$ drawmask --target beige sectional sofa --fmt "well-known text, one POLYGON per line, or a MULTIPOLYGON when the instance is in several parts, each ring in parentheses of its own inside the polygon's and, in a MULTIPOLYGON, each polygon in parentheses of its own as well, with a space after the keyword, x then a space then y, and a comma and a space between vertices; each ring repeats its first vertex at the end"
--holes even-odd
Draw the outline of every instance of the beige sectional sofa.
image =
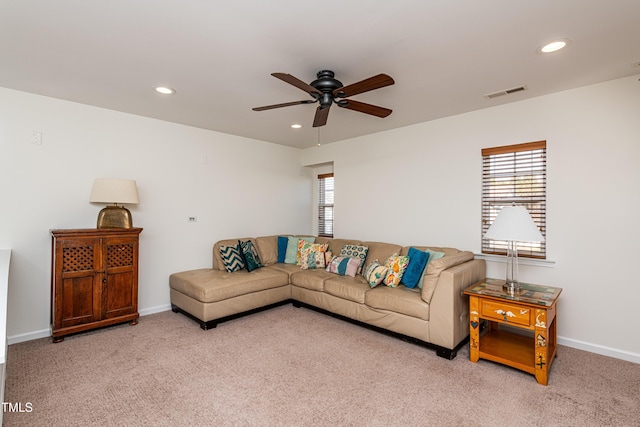
MULTIPOLYGON (((338 275, 321 269, 303 269, 297 264, 278 263, 278 236, 221 240, 213 245, 213 267, 176 273, 170 275, 170 295, 173 312, 181 312, 198 321, 203 329, 213 328, 219 322, 259 310, 286 303, 314 308, 396 334, 436 349, 437 355, 450 359, 455 357, 457 349, 469 335, 468 299, 462 294, 463 289, 485 277, 485 261, 474 258, 473 253, 450 248, 412 246, 420 250, 428 249, 445 253, 442 258, 430 261, 425 270, 422 288, 409 289, 402 285, 392 288, 382 285, 372 288, 360 273, 354 277, 338 275), (251 271, 243 270, 230 273, 226 271, 220 252, 220 246, 237 245, 238 240, 252 240, 264 267, 251 271)), ((316 237, 315 244, 328 244, 328 250, 337 255, 345 245, 360 245, 368 248, 364 267, 376 260, 383 262, 392 254, 406 255, 411 247, 388 243, 316 237)))

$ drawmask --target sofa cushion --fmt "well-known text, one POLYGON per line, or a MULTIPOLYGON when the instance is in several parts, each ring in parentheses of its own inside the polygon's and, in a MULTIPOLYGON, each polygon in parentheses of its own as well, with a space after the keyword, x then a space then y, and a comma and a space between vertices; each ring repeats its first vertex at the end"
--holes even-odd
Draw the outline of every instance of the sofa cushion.
POLYGON ((278 262, 278 236, 274 235, 270 236, 264 236, 258 237, 252 240, 257 250, 263 265, 266 266, 274 264, 278 262))
POLYGON ((246 266, 244 259, 241 254, 237 244, 234 246, 226 246, 224 245, 220 246, 220 252, 223 263, 226 271, 230 273, 238 271, 244 269, 246 266))
POLYGON ((456 254, 462 252, 458 249, 447 247, 425 246, 413 245, 411 246, 407 246, 403 247, 399 254, 402 255, 408 255, 408 252, 411 247, 423 251, 431 250, 430 251, 442 252, 447 256, 456 254))
POLYGON ((225 271, 210 269, 201 269, 175 273, 170 276, 170 288, 182 293, 198 301, 205 303, 217 302, 242 295, 273 288, 289 285, 288 273, 268 267, 264 267, 250 272, 243 270, 233 273, 229 273, 225 271))
POLYGON ((324 282, 328 279, 336 277, 335 274, 327 272, 323 269, 311 270, 298 270, 290 275, 290 280, 291 284, 298 287, 316 291, 324 291, 324 282))
POLYGON ((402 246, 394 244, 378 242, 364 242, 363 245, 368 247, 367 258, 364 265, 369 265, 372 261, 376 260, 387 260, 391 255, 396 254, 400 254, 402 246))
POLYGON ((331 295, 347 300, 356 302, 362 304, 364 304, 366 292, 372 290, 361 275, 354 276, 356 277, 346 276, 334 276, 333 278, 327 279, 324 283, 324 292, 331 295))
POLYGON ((328 237, 321 236, 317 236, 315 240, 315 243, 320 244, 329 244, 329 243, 332 239, 328 237))
POLYGON ((279 271, 285 272, 289 277, 294 273, 300 271, 300 267, 292 264, 278 263, 270 266, 268 267, 279 271))
POLYGON ((424 302, 419 291, 408 289, 402 285, 396 288, 392 288, 381 286, 370 290, 366 293, 365 300, 365 304, 372 308, 390 311, 425 320, 429 320, 429 305, 424 302))
POLYGON ((328 242, 329 246, 328 250, 335 254, 339 254, 342 249, 345 245, 360 245, 363 243, 359 240, 349 239, 330 239, 328 242))
POLYGON ((246 268, 250 272, 256 269, 264 267, 259 255, 252 241, 243 241, 239 240, 238 243, 241 255, 243 257, 246 268))
POLYGON ((439 259, 429 262, 425 273, 423 286, 422 289, 422 298, 425 302, 430 303, 438 281, 441 271, 474 259, 474 254, 469 251, 463 251, 456 254, 445 256, 439 259))

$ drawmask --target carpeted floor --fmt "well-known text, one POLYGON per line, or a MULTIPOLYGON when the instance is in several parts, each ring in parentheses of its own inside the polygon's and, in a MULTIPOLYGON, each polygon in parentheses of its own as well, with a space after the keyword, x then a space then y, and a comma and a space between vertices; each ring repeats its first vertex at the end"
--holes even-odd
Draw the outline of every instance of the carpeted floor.
POLYGON ((123 325, 69 337, 57 345, 42 339, 9 346, 5 402, 32 403, 32 412, 4 412, 4 426, 396 426, 610 426, 640 426, 640 365, 562 346, 550 373, 548 387, 537 384, 533 376, 492 362, 470 363, 466 346, 452 362, 436 356, 434 351, 304 308, 287 305, 218 325, 216 329, 205 331, 184 315, 168 312, 142 317, 138 326, 123 325))

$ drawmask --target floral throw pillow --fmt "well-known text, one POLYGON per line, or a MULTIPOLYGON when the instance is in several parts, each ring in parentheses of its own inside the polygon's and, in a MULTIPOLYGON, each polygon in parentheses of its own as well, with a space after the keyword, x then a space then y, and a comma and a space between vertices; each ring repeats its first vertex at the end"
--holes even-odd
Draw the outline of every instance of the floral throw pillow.
POLYGON ((301 266, 302 264, 301 260, 302 254, 303 252, 313 248, 314 242, 315 242, 315 238, 300 238, 298 241, 297 245, 297 249, 296 264, 301 266))
POLYGON ((365 279, 371 288, 373 288, 380 284, 385 279, 388 268, 380 264, 377 259, 368 265, 363 274, 365 279))
POLYGON ((325 259, 325 254, 328 248, 328 244, 310 244, 301 248, 301 260, 300 264, 302 269, 308 269, 325 268, 326 264, 325 259))
POLYGON ((398 286, 405 271, 409 263, 409 256, 402 256, 395 254, 386 259, 385 265, 388 269, 384 280, 384 284, 389 287, 396 287, 398 286))

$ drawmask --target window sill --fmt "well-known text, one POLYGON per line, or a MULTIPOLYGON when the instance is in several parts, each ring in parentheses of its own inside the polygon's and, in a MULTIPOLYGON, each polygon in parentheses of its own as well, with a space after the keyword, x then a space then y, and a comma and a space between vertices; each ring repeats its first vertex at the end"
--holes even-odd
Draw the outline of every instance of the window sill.
MULTIPOLYGON (((532 258, 518 257, 518 265, 529 265, 533 266, 551 268, 555 267, 556 261, 545 259, 536 259, 532 258)), ((506 263, 506 256, 501 255, 497 255, 478 253, 474 253, 475 257, 479 259, 483 259, 487 261, 493 262, 506 263)))

